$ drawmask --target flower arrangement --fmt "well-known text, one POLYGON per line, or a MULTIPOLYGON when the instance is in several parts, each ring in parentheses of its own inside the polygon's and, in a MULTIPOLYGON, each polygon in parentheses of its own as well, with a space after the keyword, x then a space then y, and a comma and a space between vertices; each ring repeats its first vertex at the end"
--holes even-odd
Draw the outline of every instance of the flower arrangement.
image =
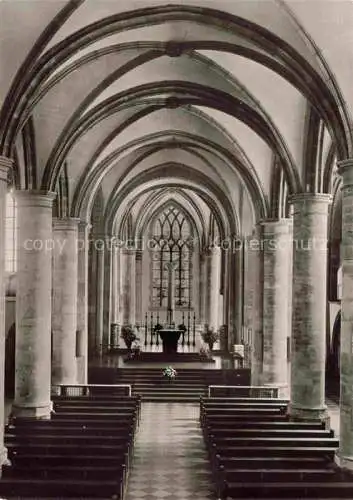
POLYGON ((187 330, 187 326, 186 328, 185 324, 182 323, 178 325, 178 330, 182 331, 184 334, 187 330))
POLYGON ((133 327, 129 324, 125 325, 123 325, 121 329, 121 337, 124 341, 128 349, 131 349, 132 343, 138 339, 133 327))
POLYGON ((218 341, 219 337, 218 331, 217 333, 212 326, 210 328, 208 324, 206 324, 203 332, 202 333, 202 338, 205 343, 209 346, 210 351, 211 351, 215 342, 218 341))
POLYGON ((165 377, 170 380, 175 379, 177 372, 173 367, 169 366, 165 368, 162 373, 164 377, 165 377))

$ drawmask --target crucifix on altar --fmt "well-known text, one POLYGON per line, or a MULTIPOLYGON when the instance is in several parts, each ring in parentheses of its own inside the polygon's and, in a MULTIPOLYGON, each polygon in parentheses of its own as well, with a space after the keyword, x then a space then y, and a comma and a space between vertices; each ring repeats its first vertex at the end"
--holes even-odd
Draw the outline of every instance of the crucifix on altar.
POLYGON ((177 266, 177 262, 170 261, 165 264, 165 268, 168 272, 168 285, 167 308, 167 324, 171 326, 175 323, 174 319, 175 305, 175 270, 177 266))

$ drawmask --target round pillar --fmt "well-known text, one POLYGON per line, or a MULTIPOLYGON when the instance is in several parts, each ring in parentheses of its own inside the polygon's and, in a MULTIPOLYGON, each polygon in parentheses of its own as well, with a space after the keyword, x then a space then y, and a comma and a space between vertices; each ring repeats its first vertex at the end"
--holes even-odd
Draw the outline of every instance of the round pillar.
POLYGON ((95 343, 95 352, 97 356, 102 356, 103 352, 103 336, 104 314, 104 279, 105 249, 105 240, 106 239, 102 238, 96 241, 96 257, 97 261, 96 274, 96 320, 95 343))
POLYGON ((52 205, 56 194, 38 191, 16 191, 17 209, 17 239, 18 245, 16 315, 16 353, 15 396, 13 412, 16 417, 35 418, 49 418, 51 410, 51 317, 52 301, 51 297, 52 285, 52 251, 53 247, 52 228, 52 205))
POLYGON ((340 443, 338 453, 339 464, 343 467, 353 470, 353 331, 352 327, 353 321, 353 158, 339 163, 339 170, 343 180, 342 211, 342 246, 341 244, 342 280, 341 317, 340 358, 340 443))
POLYGON ((143 288, 142 284, 143 272, 143 259, 142 261, 143 254, 142 250, 136 250, 136 321, 140 326, 143 321, 142 307, 142 303, 143 293, 142 295, 143 288))
POLYGON ((207 254, 204 252, 200 252, 200 263, 199 286, 199 309, 200 313, 199 316, 200 320, 200 324, 203 325, 207 322, 207 317, 206 312, 207 308, 206 304, 207 290, 207 254))
POLYGON ((214 246, 209 248, 207 252, 208 261, 207 274, 207 288, 208 292, 207 301, 207 322, 209 327, 213 327, 215 331, 218 330, 219 324, 219 306, 220 284, 220 278, 221 252, 219 247, 214 246))
POLYGON ((291 398, 290 413, 295 418, 309 419, 326 418, 325 393, 326 324, 326 313, 327 301, 326 293, 327 285, 326 281, 327 273, 327 241, 328 209, 331 199, 331 195, 304 193, 293 196, 291 200, 294 208, 293 219, 293 299, 292 322, 291 361, 291 398))
POLYGON ((79 219, 66 218, 53 220, 53 293, 52 326, 53 344, 52 353, 52 384, 77 384, 76 336, 77 326, 77 303, 78 281, 78 229, 79 219))
POLYGON ((4 277, 5 271, 5 261, 4 257, 5 251, 5 228, 6 206, 7 185, 8 175, 12 168, 12 160, 5 157, 0 156, 0 401, 2 409, 0 413, 0 472, 2 466, 8 462, 7 457, 7 450, 4 444, 4 427, 5 423, 4 406, 5 391, 4 386, 5 358, 5 344, 6 340, 5 321, 5 281, 4 277))
POLYGON ((136 321, 136 249, 124 249, 124 251, 122 252, 124 264, 122 267, 123 274, 122 278, 123 298, 122 296, 123 308, 123 324, 129 324, 134 326, 136 321))
POLYGON ((290 267, 290 256, 292 243, 290 230, 291 220, 287 219, 282 219, 277 221, 266 221, 262 222, 263 230, 263 348, 263 372, 262 379, 264 384, 279 387, 282 397, 288 397, 288 372, 287 347, 288 325, 288 313, 290 297, 289 283, 290 267))
POLYGON ((77 378, 78 383, 86 384, 88 380, 88 273, 89 265, 88 261, 89 249, 89 233, 91 225, 85 221, 80 221, 78 225, 78 240, 77 251, 78 267, 77 271, 78 275, 77 304, 77 329, 78 335, 77 344, 77 355, 79 356, 77 378))

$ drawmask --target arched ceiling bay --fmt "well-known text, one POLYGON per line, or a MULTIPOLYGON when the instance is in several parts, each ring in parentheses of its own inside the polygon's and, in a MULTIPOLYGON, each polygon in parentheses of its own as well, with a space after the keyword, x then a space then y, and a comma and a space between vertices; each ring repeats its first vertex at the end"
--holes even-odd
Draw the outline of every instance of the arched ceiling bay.
POLYGON ((239 222, 234 217, 233 209, 229 200, 224 199, 221 192, 211 183, 200 185, 197 181, 200 179, 192 179, 182 178, 185 172, 180 166, 174 164, 174 172, 175 176, 166 173, 166 168, 170 168, 170 166, 160 166, 153 171, 143 175, 139 183, 135 182, 131 182, 122 190, 115 190, 107 204, 105 216, 106 224, 105 228, 108 234, 120 234, 126 219, 126 215, 132 211, 136 202, 139 198, 147 193, 169 192, 169 198, 171 192, 183 190, 184 194, 190 193, 189 196, 199 204, 198 198, 202 199, 206 204, 215 217, 221 232, 222 239, 234 234, 239 234, 239 222), (168 183, 164 180, 168 177, 168 183))
POLYGON ((35 168, 37 187, 54 190, 64 164, 68 169, 72 210, 74 214, 85 212, 91 204, 98 187, 102 186, 106 203, 115 203, 128 188, 137 208, 136 192, 145 198, 150 191, 149 178, 155 192, 163 191, 163 185, 180 190, 188 174, 195 177, 201 185, 190 179, 188 190, 208 204, 214 196, 215 210, 236 220, 243 204, 251 207, 257 218, 266 215, 276 193, 275 170, 282 169, 290 193, 307 189, 308 169, 322 168, 323 159, 308 167, 306 161, 307 110, 314 109, 319 116, 324 158, 336 155, 341 159, 352 154, 351 116, 353 97, 350 90, 353 73, 350 53, 352 10, 353 2, 320 0, 301 2, 285 0, 170 0, 167 5, 160 0, 136 0, 132 1, 90 0, 27 0, 23 2, 0 2, 1 28, 1 61, 6 70, 0 81, 2 103, 0 137, 1 154, 14 155, 16 146, 22 169, 28 169, 24 129, 30 121, 33 132, 31 147, 35 148, 31 169, 35 168), (163 180, 152 177, 156 172, 163 172, 163 180), (153 149, 161 140, 168 143, 166 147, 159 145, 153 149), (138 186, 145 179, 142 191, 138 186))

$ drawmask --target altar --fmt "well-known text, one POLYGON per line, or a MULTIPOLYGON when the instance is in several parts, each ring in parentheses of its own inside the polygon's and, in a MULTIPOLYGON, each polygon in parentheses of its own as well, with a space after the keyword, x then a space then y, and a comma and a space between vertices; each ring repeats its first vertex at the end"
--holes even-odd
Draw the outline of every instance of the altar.
POLYGON ((163 352, 168 354, 177 353, 178 349, 178 344, 180 337, 183 332, 184 331, 176 329, 170 328, 165 328, 158 331, 159 335, 162 341, 163 347, 163 352))

